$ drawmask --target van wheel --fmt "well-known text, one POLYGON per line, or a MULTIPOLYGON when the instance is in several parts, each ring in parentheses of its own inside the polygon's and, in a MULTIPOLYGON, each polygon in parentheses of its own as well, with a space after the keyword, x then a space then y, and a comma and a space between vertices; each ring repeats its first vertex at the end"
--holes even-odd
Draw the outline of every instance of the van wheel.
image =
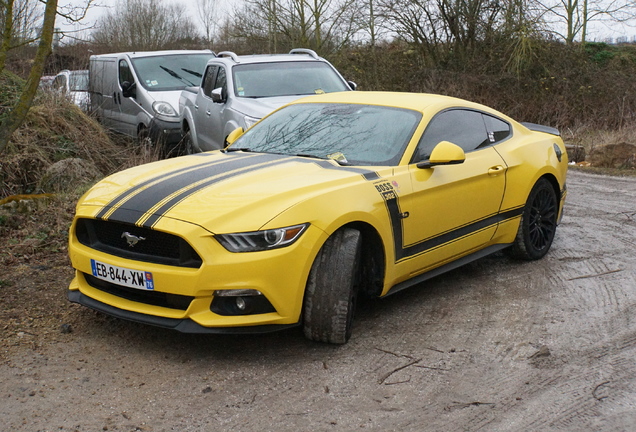
POLYGON ((353 319, 358 296, 359 266, 361 251, 361 238, 359 230, 345 228, 337 231, 326 241, 317 256, 312 266, 306 287, 303 311, 303 324, 305 336, 311 340, 336 344, 345 344, 351 336, 353 319))
POLYGON ((147 128, 143 126, 139 128, 137 135, 137 139, 139 146, 146 148, 151 148, 153 145, 149 132, 147 128))

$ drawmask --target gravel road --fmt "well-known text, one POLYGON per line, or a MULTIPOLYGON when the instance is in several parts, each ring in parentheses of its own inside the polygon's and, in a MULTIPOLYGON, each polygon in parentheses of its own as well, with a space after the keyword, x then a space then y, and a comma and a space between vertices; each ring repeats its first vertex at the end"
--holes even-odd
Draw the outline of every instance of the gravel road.
POLYGON ((29 282, 19 283, 4 311, 5 330, 0 353, 0 414, 2 431, 283 431, 589 431, 633 431, 636 415, 636 178, 595 176, 575 171, 569 173, 565 215, 550 253, 538 262, 516 262, 499 253, 388 298, 366 304, 357 316, 352 340, 342 347, 307 342, 299 329, 259 336, 186 335, 114 319, 68 303, 64 298, 71 271, 64 256, 54 257, 37 272, 32 267, 10 269, 12 277, 29 282))

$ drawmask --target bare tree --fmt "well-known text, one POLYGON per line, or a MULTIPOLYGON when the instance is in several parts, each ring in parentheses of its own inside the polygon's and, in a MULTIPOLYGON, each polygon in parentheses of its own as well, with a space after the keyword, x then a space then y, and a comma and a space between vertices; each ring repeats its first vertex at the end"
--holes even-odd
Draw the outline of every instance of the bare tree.
POLYGON ((197 6, 198 18, 203 28, 206 41, 208 45, 212 44, 215 33, 216 35, 218 19, 217 0, 197 0, 197 6))
MULTIPOLYGON (((34 62, 25 86, 20 96, 18 101, 0 121, 0 153, 4 150, 11 136, 23 122, 31 106, 38 87, 39 81, 43 71, 46 59, 51 52, 57 8, 57 0, 47 0, 46 3, 38 47, 34 62)), ((12 16, 8 13, 5 17, 12 16)))
POLYGON ((348 43, 360 28, 360 18, 362 11, 356 0, 249 0, 244 9, 234 9, 232 21, 238 23, 233 26, 235 35, 241 38, 264 39, 268 41, 269 52, 277 52, 283 47, 302 47, 311 48, 321 52, 331 52, 339 49, 348 43))
POLYGON ((93 39, 96 44, 105 46, 110 50, 121 51, 144 50, 159 50, 179 46, 181 41, 198 37, 193 21, 187 16, 184 4, 165 4, 163 0, 118 0, 116 7, 108 11, 97 23, 97 27, 93 34, 93 39))
POLYGON ((589 23, 596 21, 604 21, 610 23, 616 23, 625 22, 636 18, 636 2, 629 0, 539 0, 538 5, 549 22, 557 29, 552 31, 559 36, 568 44, 572 44, 578 40, 585 44, 588 35, 589 23))

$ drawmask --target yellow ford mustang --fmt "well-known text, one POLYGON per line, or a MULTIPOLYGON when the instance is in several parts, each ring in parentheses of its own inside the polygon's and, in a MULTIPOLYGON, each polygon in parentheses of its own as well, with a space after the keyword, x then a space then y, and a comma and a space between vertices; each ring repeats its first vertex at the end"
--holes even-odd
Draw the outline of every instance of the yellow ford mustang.
POLYGON ((521 124, 485 106, 450 97, 422 94, 365 92, 347 92, 303 98, 275 112, 244 133, 238 130, 227 139, 234 144, 224 150, 165 160, 122 171, 99 182, 80 199, 70 233, 70 257, 76 273, 68 291, 69 300, 118 317, 187 332, 245 333, 270 331, 301 324, 308 339, 344 344, 350 336, 357 298, 385 296, 504 248, 520 259, 539 259, 549 251, 560 218, 566 193, 567 154, 556 129, 530 124, 521 124))

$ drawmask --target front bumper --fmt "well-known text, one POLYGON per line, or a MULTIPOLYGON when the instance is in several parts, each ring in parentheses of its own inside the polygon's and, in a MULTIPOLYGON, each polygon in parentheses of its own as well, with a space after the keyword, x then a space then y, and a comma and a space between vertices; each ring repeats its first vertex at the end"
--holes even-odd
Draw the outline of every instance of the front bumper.
POLYGON ((180 124, 178 121, 174 122, 169 122, 154 118, 150 121, 149 128, 149 134, 152 141, 154 142, 163 144, 167 149, 172 149, 180 142, 182 137, 180 124))
POLYGON ((287 247, 263 252, 233 253, 226 251, 208 232, 197 226, 180 221, 168 220, 167 231, 182 234, 201 257, 203 262, 199 268, 186 268, 129 259, 96 250, 80 243, 75 235, 75 222, 71 229, 69 253, 76 274, 69 287, 69 300, 99 311, 121 318, 185 332, 200 333, 257 333, 276 330, 297 325, 300 320, 305 286, 311 266, 325 235, 320 229, 311 226, 297 242, 287 247), (110 265, 152 273, 154 284, 153 294, 169 296, 167 303, 153 298, 144 299, 146 291, 132 288, 133 296, 118 291, 118 286, 109 289, 96 284, 92 272, 91 259, 110 265), (216 313, 213 302, 222 298, 214 293, 223 290, 258 290, 271 306, 271 310, 242 314, 216 313))
POLYGON ((230 334, 250 334, 274 332, 298 326, 299 323, 284 325, 266 325, 242 327, 223 327, 219 328, 215 327, 205 327, 188 318, 181 319, 169 318, 144 314, 120 309, 94 299, 83 294, 78 290, 69 290, 66 295, 70 301, 118 318, 178 331, 184 333, 230 334))

